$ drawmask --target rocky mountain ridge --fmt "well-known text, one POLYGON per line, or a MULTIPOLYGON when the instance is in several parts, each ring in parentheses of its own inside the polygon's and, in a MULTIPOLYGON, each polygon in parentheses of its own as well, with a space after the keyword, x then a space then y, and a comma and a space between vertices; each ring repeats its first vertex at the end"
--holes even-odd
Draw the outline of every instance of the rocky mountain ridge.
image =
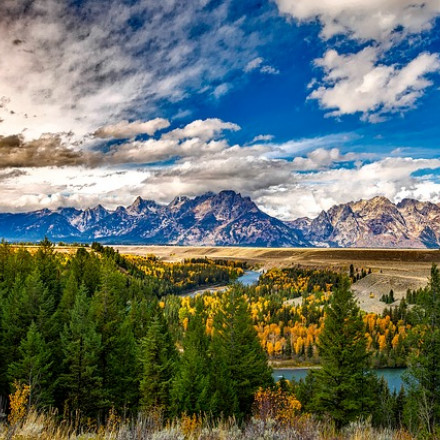
POLYGON ((113 212, 100 206, 83 210, 72 208, 59 208, 53 211, 45 209, 28 213, 8 213, 0 214, 0 236, 9 241, 37 241, 46 236, 52 240, 70 242, 78 241, 82 242, 99 241, 103 243, 146 244, 266 246, 274 247, 305 246, 309 245, 300 232, 281 221, 262 212, 249 197, 244 197, 233 191, 222 191, 217 194, 209 193, 193 198, 182 196, 177 197, 167 205, 160 205, 153 201, 143 199, 139 197, 128 207, 119 206, 113 212))
POLYGON ((100 205, 83 210, 72 208, 45 209, 26 213, 0 213, 0 236, 9 241, 39 241, 45 236, 55 241, 84 242, 98 241, 113 244, 151 244, 247 246, 276 247, 306 247, 310 246, 331 247, 426 248, 438 248, 440 244, 440 206, 434 203, 405 199, 395 204, 383 196, 334 206, 312 219, 305 217, 288 222, 284 222, 261 211, 252 200, 233 191, 222 191, 217 194, 210 192, 193 198, 178 196, 166 206, 139 197, 128 207, 121 206, 111 211, 100 205))
POLYGON ((306 239, 316 246, 345 247, 390 248, 436 248, 440 246, 440 206, 434 203, 418 201, 413 199, 405 199, 395 204, 385 197, 375 197, 368 200, 362 200, 333 206, 327 211, 322 211, 315 219, 301 218, 287 223, 292 227, 301 231, 306 239))

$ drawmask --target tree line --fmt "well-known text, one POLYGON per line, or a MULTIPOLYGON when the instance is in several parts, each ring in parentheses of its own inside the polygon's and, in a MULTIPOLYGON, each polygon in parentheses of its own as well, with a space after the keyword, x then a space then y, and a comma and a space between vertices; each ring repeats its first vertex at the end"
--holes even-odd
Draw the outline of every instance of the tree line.
MULTIPOLYGON (((372 374, 373 355, 365 328, 376 323, 372 318, 366 321, 351 292, 349 278, 339 274, 324 282, 323 274, 292 272, 289 289, 300 290, 310 301, 304 312, 313 325, 323 324, 314 342, 322 369, 311 371, 304 382, 275 384, 255 322, 262 317, 273 319, 292 312, 288 307, 279 310, 280 293, 285 287, 270 273, 270 283, 248 288, 237 283, 224 292, 193 297, 159 296, 162 278, 148 275, 131 261, 113 251, 98 251, 79 248, 74 255, 56 253, 51 242, 44 240, 33 254, 25 248, 12 248, 4 241, 0 246, 0 396, 15 396, 26 386, 27 405, 41 411, 56 407, 60 418, 103 421, 112 410, 128 418, 142 412, 153 412, 166 420, 185 415, 205 415, 215 420, 232 417, 241 422, 253 414, 287 421, 286 412, 311 414, 318 419, 330 420, 338 431, 352 421, 370 420, 373 425, 394 428, 402 427, 434 439, 439 428, 440 406, 440 273, 433 265, 429 284, 411 312, 413 323, 406 337, 408 341, 406 391, 391 393, 386 384, 372 374), (319 287, 308 287, 311 275, 316 277, 319 287)), ((384 322, 394 323, 389 316, 384 322)))
MULTIPOLYGON (((0 247, 0 396, 5 398, 24 384, 29 387, 28 405, 41 411, 54 408, 66 416, 104 420, 110 409, 127 416, 142 411, 156 410, 163 418, 188 413, 203 412, 213 417, 230 416, 242 418, 249 413, 256 389, 273 384, 271 371, 248 312, 248 307, 239 289, 234 289, 222 298, 221 308, 212 316, 212 333, 207 335, 202 299, 194 305, 199 312, 189 318, 185 332, 176 329, 177 320, 170 309, 166 313, 159 299, 168 280, 152 276, 138 276, 137 267, 116 252, 102 249, 97 252, 80 247, 74 255, 56 253, 53 244, 45 239, 33 254, 24 248, 13 248, 3 241, 0 247)), ((235 266, 223 265, 222 269, 235 271, 235 266)), ((207 263, 188 263, 191 268, 196 264, 207 267, 207 263)))

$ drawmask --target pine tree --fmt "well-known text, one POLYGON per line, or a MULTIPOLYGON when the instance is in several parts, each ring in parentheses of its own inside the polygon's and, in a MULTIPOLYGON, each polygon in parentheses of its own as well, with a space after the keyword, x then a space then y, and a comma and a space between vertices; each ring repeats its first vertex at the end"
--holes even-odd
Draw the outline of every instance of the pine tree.
POLYGON ((61 295, 60 280, 60 273, 54 248, 54 245, 46 237, 39 243, 39 247, 35 257, 35 262, 43 284, 54 298, 55 304, 58 304, 61 295))
POLYGON ((340 287, 334 290, 327 308, 323 331, 320 335, 318 345, 322 368, 311 373, 315 375, 316 384, 312 406, 316 413, 329 415, 334 421, 337 429, 358 418, 370 413, 374 402, 372 396, 373 377, 369 367, 369 355, 367 351, 367 343, 364 333, 364 326, 359 309, 349 288, 349 281, 345 278, 341 283, 340 287))
POLYGON ((129 408, 136 409, 139 399, 139 387, 138 378, 139 364, 137 356, 137 347, 135 338, 133 332, 131 321, 127 318, 120 324, 116 330, 114 347, 108 357, 108 372, 109 384, 107 385, 109 389, 108 397, 110 404, 118 410, 125 413, 129 408))
POLYGON ((4 288, 6 290, 11 287, 15 278, 14 268, 12 263, 13 257, 13 253, 9 244, 3 239, 2 239, 0 243, 0 290, 4 288))
POLYGON ((267 362, 267 357, 261 346, 251 319, 243 289, 236 285, 231 290, 223 295, 218 311, 214 319, 214 331, 211 345, 212 369, 211 374, 214 385, 213 394, 211 401, 211 412, 217 416, 223 415, 225 416, 234 415, 239 419, 250 413, 253 402, 253 396, 258 388, 273 385, 272 371, 267 362))
POLYGON ((183 353, 179 361, 178 371, 174 380, 171 393, 171 397, 174 414, 178 416, 183 413, 192 414, 207 412, 210 410, 209 404, 210 396, 210 360, 208 355, 209 345, 210 341, 206 332, 205 322, 202 315, 203 311, 203 300, 197 300, 195 315, 190 317, 187 330, 183 340, 183 353))
POLYGON ((21 341, 19 349, 19 360, 13 363, 9 367, 9 376, 12 382, 16 380, 29 386, 30 387, 29 402, 29 406, 39 409, 45 408, 53 402, 51 393, 52 389, 51 378, 52 374, 51 370, 52 364, 51 357, 52 354, 48 345, 39 331, 36 324, 32 322, 27 333, 26 338, 21 341))
POLYGON ((435 427, 440 421, 440 371, 439 367, 440 361, 440 273, 437 267, 433 263, 428 292, 424 297, 422 306, 425 311, 425 316, 415 336, 416 350, 409 358, 409 366, 407 380, 409 387, 408 401, 405 412, 413 429, 419 431, 425 430, 432 435, 435 427))
POLYGON ((140 352, 140 359, 142 367, 142 371, 140 381, 140 402, 142 410, 148 410, 152 409, 161 410, 165 412, 169 410, 170 396, 170 390, 175 370, 175 365, 177 354, 174 342, 171 337, 160 310, 157 308, 146 335, 141 341, 140 352))
POLYGON ((84 283, 90 296, 93 294, 99 285, 101 278, 99 259, 94 255, 89 253, 84 247, 80 247, 77 251, 74 258, 70 262, 71 274, 75 280, 78 288, 84 283))
POLYGON ((26 323, 35 322, 39 330, 45 338, 49 339, 55 337, 55 324, 52 318, 55 311, 55 299, 43 282, 39 270, 35 269, 26 279, 23 289, 22 301, 23 315, 26 323))
POLYGON ((95 328, 95 325, 89 314, 90 302, 87 297, 86 290, 83 286, 76 297, 74 306, 71 313, 70 320, 65 326, 61 336, 61 344, 64 357, 64 372, 60 378, 60 386, 64 390, 67 404, 69 409, 74 411, 78 410, 82 414, 90 415, 100 409, 102 405, 101 386, 102 381, 99 372, 98 364, 101 347, 101 339, 95 328))
POLYGON ((92 298, 91 305, 91 314, 101 338, 101 347, 99 359, 99 363, 100 375, 102 379, 102 385, 106 400, 108 405, 116 399, 112 391, 114 381, 111 363, 109 358, 113 357, 116 347, 119 328, 123 320, 124 310, 121 301, 123 297, 124 278, 116 269, 113 261, 106 259, 103 262, 101 272, 101 286, 95 293, 92 298))

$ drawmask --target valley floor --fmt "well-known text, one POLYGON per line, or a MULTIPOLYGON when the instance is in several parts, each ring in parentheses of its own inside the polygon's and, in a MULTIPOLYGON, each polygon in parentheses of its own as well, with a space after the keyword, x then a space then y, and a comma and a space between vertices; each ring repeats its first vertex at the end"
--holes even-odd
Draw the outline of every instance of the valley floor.
POLYGON ((348 270, 350 263, 359 268, 371 269, 373 272, 353 285, 353 289, 363 310, 380 314, 387 305, 380 301, 380 297, 393 289, 397 303, 405 294, 408 289, 415 289, 425 286, 428 280, 432 263, 440 264, 440 250, 421 250, 370 249, 298 248, 261 248, 239 247, 203 247, 181 246, 114 246, 122 254, 142 255, 153 254, 166 261, 181 261, 188 258, 207 257, 214 259, 230 259, 243 260, 264 270, 276 267, 291 267, 297 265, 320 268, 331 268, 337 270, 348 270))

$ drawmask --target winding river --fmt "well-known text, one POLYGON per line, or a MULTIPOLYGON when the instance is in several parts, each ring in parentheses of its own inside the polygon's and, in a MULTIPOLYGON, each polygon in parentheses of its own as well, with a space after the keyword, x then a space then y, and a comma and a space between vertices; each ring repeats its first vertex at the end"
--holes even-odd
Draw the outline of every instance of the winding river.
MULTIPOLYGON (((403 384, 402 374, 404 373, 405 369, 392 369, 380 369, 374 370, 375 374, 385 379, 391 391, 395 390, 398 392, 403 384)), ((289 380, 293 379, 297 381, 305 378, 310 368, 277 368, 273 370, 273 375, 275 380, 279 380, 283 377, 289 380)), ((254 285, 257 284, 261 273, 257 271, 249 270, 236 280, 246 286, 254 285)), ((185 294, 185 296, 190 296, 192 297, 198 294, 202 294, 207 292, 222 291, 227 289, 229 285, 220 285, 196 290, 185 294)))
MULTIPOLYGON (((246 286, 257 284, 260 276, 260 272, 256 271, 248 270, 242 276, 237 279, 237 281, 246 286)), ((197 295, 202 294, 209 292, 220 292, 225 290, 228 288, 229 284, 225 285, 213 286, 210 287, 199 289, 185 293, 181 296, 188 296, 193 297, 197 295)))

